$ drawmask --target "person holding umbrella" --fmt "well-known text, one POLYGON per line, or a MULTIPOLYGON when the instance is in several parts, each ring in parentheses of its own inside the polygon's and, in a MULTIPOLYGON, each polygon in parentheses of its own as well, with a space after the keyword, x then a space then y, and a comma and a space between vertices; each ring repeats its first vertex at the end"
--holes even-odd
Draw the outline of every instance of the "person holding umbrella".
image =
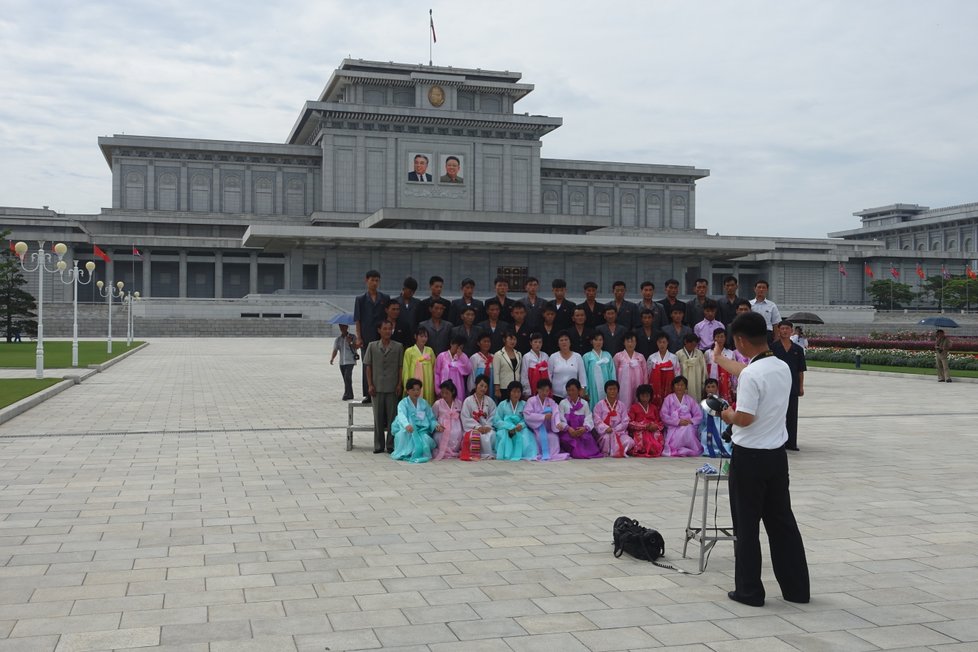
POLYGON ((340 335, 335 338, 332 354, 330 360, 331 366, 339 355, 340 370, 344 383, 344 392, 341 400, 345 401, 354 399, 352 380, 352 373, 358 356, 354 349, 356 338, 349 330, 350 315, 343 314, 333 320, 338 324, 340 329, 340 335))

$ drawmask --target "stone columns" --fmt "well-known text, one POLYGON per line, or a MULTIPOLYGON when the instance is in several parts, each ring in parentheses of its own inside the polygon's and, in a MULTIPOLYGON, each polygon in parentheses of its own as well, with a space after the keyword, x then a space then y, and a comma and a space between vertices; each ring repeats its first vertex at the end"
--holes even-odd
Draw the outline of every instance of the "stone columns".
POLYGON ((179 270, 178 277, 179 289, 178 298, 187 298, 188 273, 187 268, 187 254, 186 250, 181 250, 179 253, 179 270))
POLYGON ((258 290, 258 262, 257 258, 258 256, 257 252, 250 252, 249 285, 249 294, 257 294, 258 290))
POLYGON ((223 298, 223 256, 222 252, 218 251, 214 253, 215 267, 215 274, 214 297, 216 299, 223 298))
POLYGON ((142 269, 142 298, 148 298, 151 296, 151 252, 148 250, 143 250, 142 269))

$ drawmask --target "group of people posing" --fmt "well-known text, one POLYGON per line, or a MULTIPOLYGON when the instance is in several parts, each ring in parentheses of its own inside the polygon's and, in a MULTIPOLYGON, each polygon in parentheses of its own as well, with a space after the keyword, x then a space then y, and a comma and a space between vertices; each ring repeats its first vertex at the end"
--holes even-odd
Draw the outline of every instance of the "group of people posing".
MULTIPOLYGON (((554 299, 547 301, 536 295, 540 283, 531 277, 526 284, 527 297, 515 301, 508 296, 508 281, 496 278, 496 295, 483 302, 474 298, 474 282, 467 278, 461 283, 462 297, 451 302, 441 296, 444 280, 436 276, 429 280, 430 297, 416 300, 417 281, 405 278, 401 295, 392 299, 379 291, 379 273, 367 272, 367 292, 356 299, 354 343, 363 350, 365 402, 373 403, 376 453, 390 452, 394 458, 423 463, 432 459, 557 460, 605 456, 724 455, 728 452, 720 436, 724 424, 701 409, 699 400, 710 393, 735 403, 738 379, 717 362, 719 357, 745 364, 749 361, 728 345, 728 327, 738 313, 757 312, 764 316, 773 340, 774 326, 785 327, 788 352, 794 345, 803 365, 803 351, 789 340, 791 324, 782 324, 776 306, 766 299, 767 283, 758 282, 753 303, 738 297, 735 277, 725 279, 725 296, 718 301, 706 296, 707 280, 697 279, 693 301, 678 301, 678 280, 666 281, 666 298, 653 301, 654 284, 642 283, 642 301, 634 304, 625 298, 625 283, 613 283, 614 299, 606 304, 596 302, 597 284, 585 283, 585 301, 577 306, 566 299, 566 283, 556 278, 552 284, 554 299)), ((350 374, 347 370, 345 399, 353 398, 350 374)))

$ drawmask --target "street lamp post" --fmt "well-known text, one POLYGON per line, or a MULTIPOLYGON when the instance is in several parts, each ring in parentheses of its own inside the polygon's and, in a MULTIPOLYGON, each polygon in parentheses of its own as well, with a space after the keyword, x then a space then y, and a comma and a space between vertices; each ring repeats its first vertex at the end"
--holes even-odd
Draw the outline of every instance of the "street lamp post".
POLYGON ((137 291, 129 291, 122 300, 127 306, 127 347, 131 346, 134 335, 134 322, 132 308, 134 301, 140 300, 140 293, 137 291))
POLYGON ((61 282, 65 284, 69 284, 73 285, 73 328, 72 351, 72 367, 78 367, 78 288, 79 284, 85 285, 91 283, 93 277, 93 273, 96 267, 94 262, 90 261, 85 264, 84 271, 88 272, 87 280, 79 280, 83 270, 79 269, 77 260, 73 260, 73 268, 66 271, 67 266, 64 260, 60 260, 57 264, 57 268, 61 273, 61 282))
MULTIPOLYGON (((44 251, 44 240, 38 240, 38 252, 30 254, 30 258, 34 263, 33 267, 29 267, 24 263, 29 247, 23 240, 15 244, 15 252, 19 258, 22 268, 29 273, 38 271, 38 293, 37 297, 38 317, 36 356, 36 379, 43 379, 44 375, 43 314, 43 290, 44 286, 43 277, 43 272, 54 273, 63 269, 62 267, 49 268, 47 264, 53 260, 52 254, 44 251)), ((53 252, 57 257, 59 265, 63 264, 63 258, 68 248, 62 243, 57 243, 53 248, 53 252)))
POLYGON ((124 285, 124 281, 119 281, 113 286, 110 284, 106 286, 103 281, 99 280, 96 284, 100 295, 106 298, 108 307, 108 325, 107 348, 107 353, 112 354, 112 305, 114 297, 122 299, 124 295, 123 289, 124 285))

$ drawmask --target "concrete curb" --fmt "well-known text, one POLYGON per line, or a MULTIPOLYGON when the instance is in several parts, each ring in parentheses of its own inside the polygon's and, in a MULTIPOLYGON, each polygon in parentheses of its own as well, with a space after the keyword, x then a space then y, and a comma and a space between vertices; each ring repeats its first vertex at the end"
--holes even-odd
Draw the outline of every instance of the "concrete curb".
POLYGON ((144 343, 112 359, 97 365, 89 365, 87 369, 93 369, 97 373, 101 372, 120 362, 140 350, 150 345, 148 341, 144 343))
MULTIPOLYGON (((924 380, 930 382, 936 382, 936 369, 933 375, 895 372, 887 372, 867 370, 845 369, 814 367, 809 367, 808 372, 819 372, 843 374, 855 374, 895 378, 924 380)), ((952 369, 952 379, 954 383, 961 382, 961 383, 978 384, 978 378, 970 378, 954 377, 952 369)))
POLYGON ((35 393, 0 410, 0 424, 10 420, 71 387, 81 382, 75 377, 66 378, 57 384, 35 393))
POLYGON ((73 386, 81 383, 149 345, 148 341, 104 363, 97 365, 89 365, 87 370, 65 375, 62 381, 52 386, 33 394, 10 405, 0 409, 0 424, 4 423, 27 411, 73 386))

